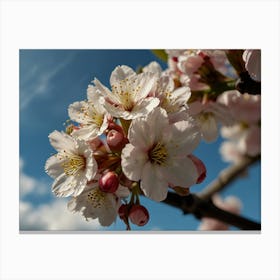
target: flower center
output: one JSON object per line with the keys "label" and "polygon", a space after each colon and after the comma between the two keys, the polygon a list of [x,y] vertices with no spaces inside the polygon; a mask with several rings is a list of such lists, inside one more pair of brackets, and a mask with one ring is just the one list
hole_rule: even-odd
{"label": "flower center", "polygon": [[176,111],[179,109],[173,105],[175,105],[174,103],[174,99],[173,95],[169,92],[165,92],[164,94],[164,98],[163,98],[161,103],[161,107],[167,111],[167,113],[171,113]]}
{"label": "flower center", "polygon": [[137,94],[140,89],[139,85],[137,88],[135,85],[135,81],[126,79],[121,81],[118,84],[112,85],[112,92],[118,99],[120,104],[123,108],[123,109],[127,111],[131,111],[133,108],[135,104],[134,99],[135,95]]}
{"label": "flower center", "polygon": [[209,119],[214,117],[214,114],[210,112],[203,112],[202,114],[201,112],[198,116],[199,121],[202,123],[209,121]]}
{"label": "flower center", "polygon": [[87,198],[88,202],[92,204],[94,208],[101,208],[104,204],[105,202],[105,198],[106,194],[98,189],[99,188],[96,188],[94,189],[88,193]]}
{"label": "flower center", "polygon": [[168,155],[166,147],[162,144],[161,143],[157,143],[157,144],[153,146],[153,148],[149,151],[148,155],[151,162],[153,164],[163,165],[166,161]]}
{"label": "flower center", "polygon": [[98,113],[93,104],[87,104],[81,108],[81,114],[83,114],[85,120],[86,118],[89,124],[93,123],[94,124],[98,127],[101,127],[103,123],[104,115],[99,113]]}
{"label": "flower center", "polygon": [[62,155],[62,158],[66,158],[66,161],[61,164],[64,170],[64,173],[69,176],[71,175],[75,175],[78,171],[84,168],[86,164],[85,162],[85,158],[83,156],[70,154],[66,154]]}

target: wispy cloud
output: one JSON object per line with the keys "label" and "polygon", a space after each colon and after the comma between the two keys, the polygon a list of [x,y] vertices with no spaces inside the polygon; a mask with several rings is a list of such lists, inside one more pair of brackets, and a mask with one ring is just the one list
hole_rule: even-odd
{"label": "wispy cloud", "polygon": [[59,63],[46,68],[42,68],[39,64],[33,64],[27,72],[20,74],[25,76],[21,77],[20,101],[20,109],[26,108],[30,103],[30,102],[36,98],[44,96],[52,87],[52,80],[67,66],[71,63],[75,56],[74,54],[71,54],[64,59],[64,60]]}

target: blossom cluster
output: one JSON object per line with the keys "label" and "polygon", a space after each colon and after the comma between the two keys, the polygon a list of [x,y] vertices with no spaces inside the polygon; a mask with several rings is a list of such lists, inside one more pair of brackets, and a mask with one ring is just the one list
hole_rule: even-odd
{"label": "blossom cluster", "polygon": [[[49,136],[50,142],[57,152],[46,161],[45,170],[54,179],[52,190],[57,197],[71,197],[67,208],[73,212],[79,212],[87,219],[98,219],[101,225],[109,226],[119,217],[130,230],[130,223],[142,226],[149,221],[149,211],[139,202],[142,195],[156,201],[165,201],[169,191],[174,191],[181,195],[189,194],[191,186],[201,183],[206,175],[206,168],[203,162],[193,154],[200,142],[210,143],[217,139],[221,127],[222,136],[229,140],[220,148],[226,160],[236,161],[245,155],[254,156],[260,153],[260,95],[239,91],[236,85],[232,86],[237,77],[232,65],[235,53],[218,50],[166,50],[168,57],[168,67],[164,71],[155,60],[136,73],[131,67],[124,65],[118,66],[112,71],[108,87],[96,78],[88,86],[86,99],[69,105],[68,112],[71,124],[67,126],[65,131],[54,131]],[[252,79],[260,79],[260,74],[251,59],[257,56],[254,51],[246,50],[243,54],[244,66]]]}

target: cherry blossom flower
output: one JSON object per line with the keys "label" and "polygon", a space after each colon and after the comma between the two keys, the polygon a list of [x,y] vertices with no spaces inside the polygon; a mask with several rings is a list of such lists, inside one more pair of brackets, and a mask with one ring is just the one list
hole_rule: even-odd
{"label": "cherry blossom flower", "polygon": [[137,181],[141,180],[140,187],[146,196],[156,201],[160,201],[166,198],[169,184],[186,187],[195,184],[199,175],[195,165],[192,160],[188,157],[197,146],[200,140],[199,131],[190,117],[188,121],[181,121],[170,124],[168,118],[166,111],[161,108],[156,108],[150,114],[145,117],[137,119],[132,121],[128,134],[128,138],[130,143],[126,145],[122,152],[121,161],[123,172],[130,180]]}
{"label": "cherry blossom flower", "polygon": [[219,126],[218,128],[219,123],[228,124],[228,125],[232,123],[232,118],[227,109],[224,105],[214,102],[210,101],[203,104],[202,102],[197,100],[189,104],[189,113],[194,117],[198,124],[203,138],[207,142],[212,142],[216,140],[219,134]]}
{"label": "cherry blossom flower", "polygon": [[226,106],[234,119],[238,121],[243,122],[247,124],[252,124],[256,123],[260,120],[261,116],[261,95],[251,95],[247,93],[242,94],[236,90],[232,90],[230,91],[226,91],[219,96],[217,102]]}
{"label": "cherry blossom flower", "polygon": [[[217,194],[213,196],[212,200],[215,205],[223,210],[228,211],[234,214],[240,214],[241,209],[242,205],[240,200],[237,197],[233,196],[229,196],[224,199],[224,200]],[[205,217],[201,219],[201,223],[198,229],[199,230],[205,230],[203,231],[209,230],[207,231],[214,230],[228,230],[229,226],[228,224],[212,218]]]}
{"label": "cherry blossom flower", "polygon": [[222,159],[226,162],[230,162],[237,163],[241,161],[243,157],[244,152],[240,151],[240,150],[238,147],[238,143],[233,141],[224,141],[221,145],[219,149],[220,155],[221,153]]}
{"label": "cherry blossom flower", "polygon": [[99,223],[103,226],[109,226],[115,221],[118,214],[118,210],[121,204],[121,198],[127,197],[129,195],[129,191],[127,188],[120,185],[115,193],[109,193],[101,191],[99,187],[97,182],[92,182],[86,186],[86,187],[80,195],[72,198],[68,203],[68,210],[72,212],[79,212],[83,215],[86,220],[94,219],[98,219]]}
{"label": "cherry blossom flower", "polygon": [[159,106],[163,108],[169,114],[177,113],[187,108],[187,102],[190,98],[191,94],[190,88],[186,86],[178,87],[176,88],[173,78],[167,73],[162,71],[160,65],[156,62],[152,62],[143,68],[144,74],[149,72],[155,74],[158,78],[158,83],[155,84],[155,88],[152,92],[152,95],[160,100]]}
{"label": "cherry blossom flower", "polygon": [[221,135],[225,138],[230,139],[234,144],[239,153],[244,154],[242,155],[257,156],[261,151],[261,130],[259,126],[255,125],[247,126],[241,123],[242,124],[237,124],[233,126],[227,127],[222,127],[221,130]]}
{"label": "cherry blossom flower", "polygon": [[261,81],[261,50],[245,50],[242,57],[245,63],[245,67],[249,74],[252,79],[259,82]]}
{"label": "cherry blossom flower", "polygon": [[91,148],[85,141],[74,138],[62,132],[54,131],[49,136],[50,144],[59,152],[51,157],[46,161],[45,169],[49,176],[55,179],[55,180],[52,186],[52,190],[56,196],[62,197],[66,197],[71,195],[76,196],[80,194],[86,186],[87,182],[93,179],[97,171],[97,164],[93,156]]}
{"label": "cherry blossom flower", "polygon": [[[235,123],[231,126],[226,126],[221,128],[221,135],[226,138],[233,142],[232,146],[229,148],[235,147],[236,153],[240,153],[244,155],[255,156],[261,153],[261,130],[259,122],[261,118],[261,100],[260,95],[250,95],[246,93],[242,94],[235,90],[233,91],[226,91],[218,98],[218,102],[227,106],[228,110],[232,116],[235,120]],[[224,153],[226,153],[227,149],[220,150]],[[225,158],[231,159],[225,155]],[[232,151],[232,149],[228,151]]]}
{"label": "cherry blossom flower", "polygon": [[70,119],[77,122],[81,125],[80,129],[73,131],[71,135],[79,138],[85,140],[89,140],[96,137],[100,135],[107,129],[108,125],[108,118],[109,116],[105,109],[101,104],[100,97],[93,86],[89,85],[87,92],[88,92],[88,101],[75,102],[69,106],[68,112]]}
{"label": "cherry blossom flower", "polygon": [[106,109],[112,116],[129,120],[144,116],[154,109],[159,103],[158,98],[148,96],[154,87],[157,80],[156,75],[149,72],[147,73],[136,74],[130,67],[122,65],[115,68],[111,75],[110,80],[112,91],[111,91],[95,78],[93,81],[98,91],[104,98],[104,106]]}

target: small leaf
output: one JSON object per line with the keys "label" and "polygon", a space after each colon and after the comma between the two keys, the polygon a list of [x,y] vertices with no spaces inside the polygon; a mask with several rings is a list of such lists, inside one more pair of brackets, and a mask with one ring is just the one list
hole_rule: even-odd
{"label": "small leaf", "polygon": [[166,52],[164,50],[160,49],[155,49],[150,51],[157,57],[162,60],[162,61],[167,62],[168,56]]}

